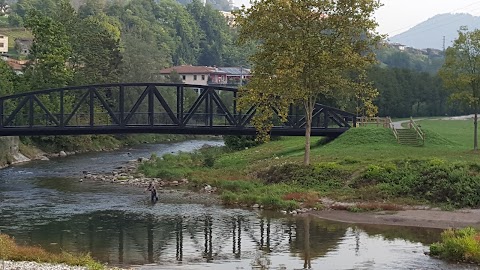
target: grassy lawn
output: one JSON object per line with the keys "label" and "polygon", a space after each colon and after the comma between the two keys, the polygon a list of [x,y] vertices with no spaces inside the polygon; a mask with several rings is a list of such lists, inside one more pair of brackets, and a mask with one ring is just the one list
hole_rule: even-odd
{"label": "grassy lawn", "polygon": [[218,187],[226,203],[247,205],[256,204],[269,205],[273,208],[293,208],[297,206],[316,205],[318,198],[326,196],[337,200],[401,203],[416,203],[445,204],[456,207],[470,206],[475,208],[480,205],[480,154],[472,152],[473,121],[429,120],[418,121],[426,135],[425,145],[420,147],[406,146],[397,144],[391,130],[386,128],[366,127],[352,129],[335,140],[327,143],[324,138],[312,138],[311,166],[303,166],[304,137],[288,137],[252,148],[234,152],[223,152],[218,149],[209,149],[193,154],[169,155],[141,167],[142,171],[148,176],[166,179],[189,178],[194,185],[201,186],[208,184]]}

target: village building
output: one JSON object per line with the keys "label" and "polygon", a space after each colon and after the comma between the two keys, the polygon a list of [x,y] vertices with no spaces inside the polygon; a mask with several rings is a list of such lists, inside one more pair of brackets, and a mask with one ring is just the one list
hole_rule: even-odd
{"label": "village building", "polygon": [[161,75],[168,80],[171,74],[175,71],[181,78],[183,83],[188,84],[200,85],[219,84],[227,84],[227,74],[215,67],[201,66],[183,65],[181,66],[176,66],[164,69],[160,71]]}
{"label": "village building", "polygon": [[8,36],[5,35],[0,33],[0,54],[4,54],[8,53]]}
{"label": "village building", "polygon": [[16,50],[20,55],[27,56],[30,54],[30,51],[33,43],[33,39],[29,38],[18,38],[16,39],[15,40],[15,48]]}

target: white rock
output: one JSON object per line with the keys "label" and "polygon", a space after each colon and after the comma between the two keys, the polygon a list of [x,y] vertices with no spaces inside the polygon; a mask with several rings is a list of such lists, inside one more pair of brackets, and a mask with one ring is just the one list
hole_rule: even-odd
{"label": "white rock", "polygon": [[59,154],[60,157],[66,157],[67,155],[65,151],[60,151]]}

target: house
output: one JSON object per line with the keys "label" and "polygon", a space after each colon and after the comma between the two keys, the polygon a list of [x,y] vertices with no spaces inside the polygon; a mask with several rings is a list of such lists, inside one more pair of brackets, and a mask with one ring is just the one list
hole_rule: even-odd
{"label": "house", "polygon": [[174,71],[179,74],[184,84],[204,85],[215,84],[227,84],[227,76],[226,72],[221,71],[215,67],[201,66],[183,65],[181,66],[176,66],[160,70],[160,74],[165,78],[169,78],[170,74]]}
{"label": "house", "polygon": [[406,46],[402,44],[398,43],[391,43],[390,46],[397,49],[401,51],[404,51],[406,48]]}
{"label": "house", "polygon": [[218,70],[225,72],[227,75],[227,83],[230,84],[238,84],[242,81],[243,82],[251,78],[251,74],[250,69],[242,67],[218,67]]}
{"label": "house", "polygon": [[219,11],[223,16],[226,19],[227,23],[230,27],[234,27],[236,25],[235,21],[235,17],[231,11],[230,12],[224,11]]}
{"label": "house", "polygon": [[23,74],[23,69],[27,66],[28,62],[28,60],[20,60],[6,57],[6,59],[4,59],[9,67],[17,74]]}
{"label": "house", "polygon": [[15,48],[20,55],[25,55],[25,56],[30,54],[30,50],[32,46],[33,42],[33,39],[29,38],[19,38],[15,39]]}
{"label": "house", "polygon": [[8,53],[8,36],[5,35],[0,33],[0,54]]}

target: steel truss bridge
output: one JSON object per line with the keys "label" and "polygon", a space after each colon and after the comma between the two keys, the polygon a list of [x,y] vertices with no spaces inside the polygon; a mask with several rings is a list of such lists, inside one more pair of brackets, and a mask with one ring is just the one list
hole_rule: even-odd
{"label": "steel truss bridge", "polygon": [[[253,106],[244,112],[237,108],[237,89],[229,87],[177,84],[171,83],[120,83],[117,84],[92,85],[51,89],[0,97],[0,136],[61,135],[146,133],[216,135],[256,135],[256,130],[250,123],[257,110]],[[317,104],[313,113],[312,136],[325,136],[334,137],[338,136],[356,124],[356,118],[354,114],[320,104]],[[300,108],[291,106],[287,122],[282,123],[279,118],[275,119],[271,135],[294,136],[305,136],[305,114]]]}

